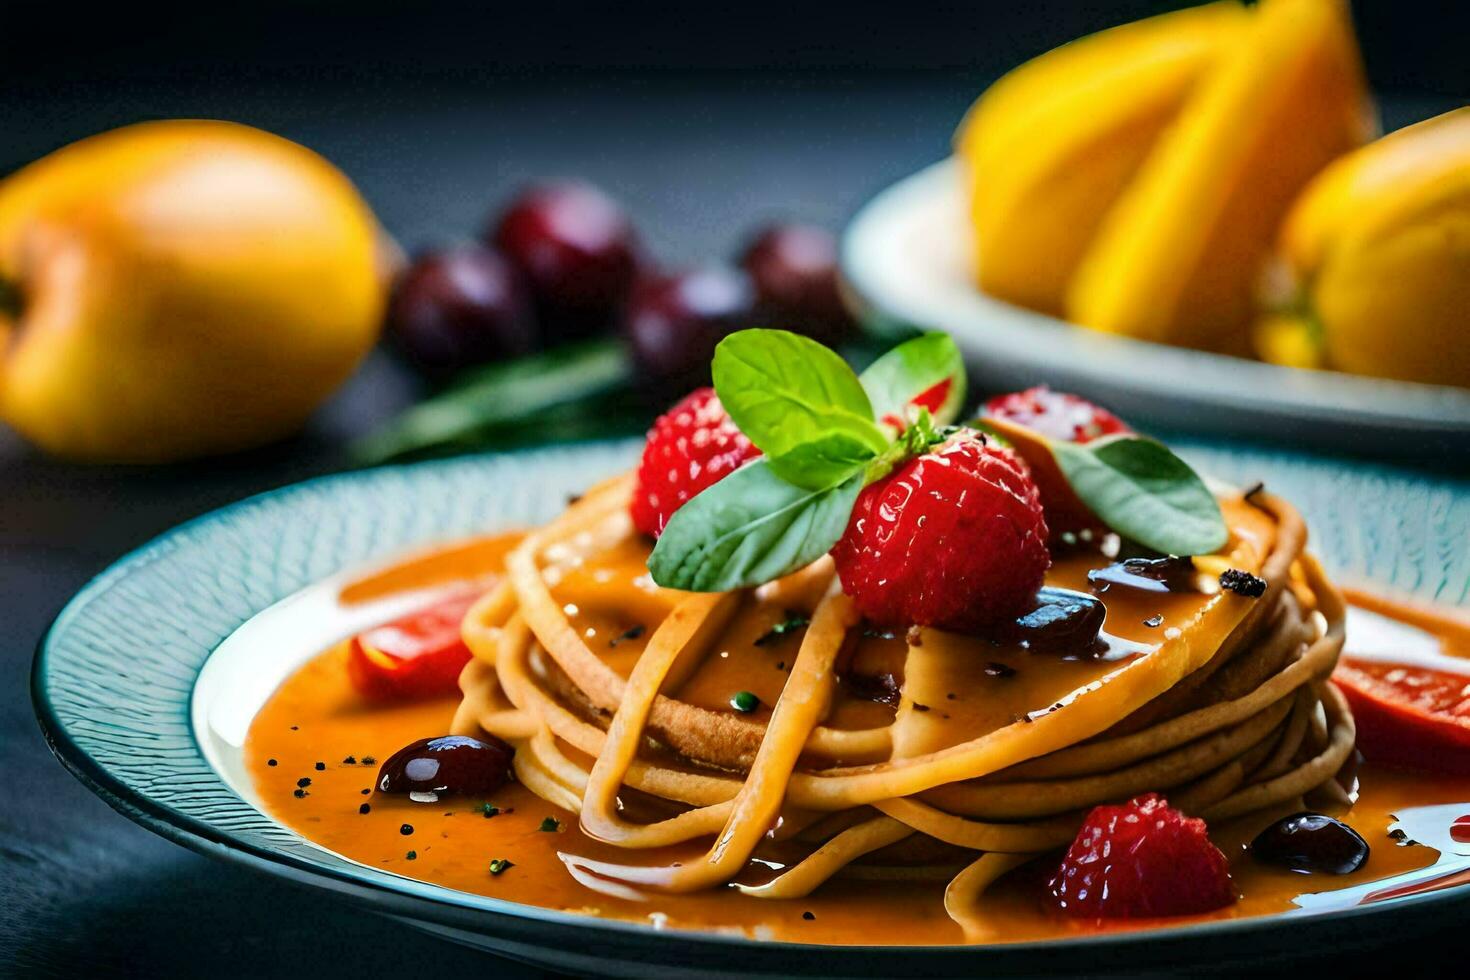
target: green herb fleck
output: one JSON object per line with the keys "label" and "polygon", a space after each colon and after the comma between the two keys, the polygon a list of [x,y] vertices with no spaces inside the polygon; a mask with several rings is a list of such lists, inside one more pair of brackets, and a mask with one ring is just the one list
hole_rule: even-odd
{"label": "green herb fleck", "polygon": [[790,633],[810,625],[810,617],[794,616],[776,624],[754,641],[755,646],[765,646],[773,643]]}
{"label": "green herb fleck", "polygon": [[498,876],[515,865],[507,859],[499,858],[491,860],[489,864],[489,871],[492,876]]}
{"label": "green herb fleck", "polygon": [[730,703],[732,708],[743,713],[753,712],[760,704],[759,697],[748,691],[740,691],[731,696]]}
{"label": "green herb fleck", "polygon": [[501,812],[500,808],[487,802],[482,805],[481,811],[484,818],[488,819],[499,815]]}
{"label": "green herb fleck", "polygon": [[538,828],[540,832],[545,832],[554,833],[559,832],[561,826],[560,821],[553,817],[545,817]]}
{"label": "green herb fleck", "polygon": [[417,853],[413,850],[409,850],[406,854],[406,859],[412,861],[417,859]]}

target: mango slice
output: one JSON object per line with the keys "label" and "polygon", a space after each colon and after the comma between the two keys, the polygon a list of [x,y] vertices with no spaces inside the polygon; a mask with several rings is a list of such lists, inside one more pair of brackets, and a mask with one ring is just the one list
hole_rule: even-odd
{"label": "mango slice", "polygon": [[1257,282],[1281,221],[1300,189],[1332,160],[1369,139],[1375,123],[1345,2],[1341,0],[1262,0],[1249,25],[1213,67],[1106,219],[1080,266],[1066,298],[1069,319],[1101,331],[1231,353],[1247,353]]}
{"label": "mango slice", "polygon": [[1074,41],[1021,65],[996,82],[975,103],[956,134],[956,151],[966,170],[976,257],[975,277],[983,291],[1012,302],[1054,314],[1062,313],[1066,285],[1103,218],[1215,56],[1240,34],[1248,20],[1246,9],[1233,0],[1226,0],[1117,27]]}
{"label": "mango slice", "polygon": [[1468,106],[1398,131],[1337,161],[1310,184],[1289,214],[1281,234],[1278,275],[1284,284],[1285,309],[1258,327],[1256,342],[1262,356],[1278,363],[1293,363],[1279,345],[1284,319],[1308,324],[1325,366],[1357,374],[1470,387],[1470,187],[1470,110]]}

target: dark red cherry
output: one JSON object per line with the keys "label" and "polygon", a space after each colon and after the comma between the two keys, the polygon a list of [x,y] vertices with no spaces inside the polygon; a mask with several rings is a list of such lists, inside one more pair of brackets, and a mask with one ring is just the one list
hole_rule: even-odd
{"label": "dark red cherry", "polygon": [[625,311],[624,328],[636,365],[650,378],[683,389],[709,383],[710,362],[716,346],[726,335],[753,324],[754,294],[749,278],[737,269],[715,266],[678,274],[645,279],[637,285]]}
{"label": "dark red cherry", "polygon": [[450,736],[420,739],[397,751],[381,765],[376,788],[381,792],[393,794],[411,794],[428,803],[443,795],[478,796],[488,795],[502,786],[508,779],[514,751],[512,747],[500,739],[487,735],[483,740],[466,736]]}
{"label": "dark red cherry", "polygon": [[426,374],[439,380],[469,366],[528,353],[536,345],[536,330],[528,296],[515,270],[494,251],[477,244],[424,253],[406,269],[394,286],[388,307],[387,338],[405,358]]}
{"label": "dark red cherry", "polygon": [[1085,655],[1093,652],[1105,620],[1106,612],[1103,603],[1094,597],[1077,591],[1053,587],[1044,587],[1038,590],[1033,609],[1014,620],[1004,631],[1006,639],[1019,644],[1033,652]]}
{"label": "dark red cherry", "polygon": [[637,276],[641,252],[632,224],[620,206],[603,192],[586,183],[566,181],[534,186],[515,199],[486,235],[519,270],[527,282],[543,331],[555,339],[582,337],[611,330]]}
{"label": "dark red cherry", "polygon": [[760,305],[774,326],[805,334],[830,345],[845,339],[852,331],[854,324],[841,299],[838,283],[838,251],[835,237],[823,229],[802,225],[780,225],[767,228],[755,237],[742,255],[741,265],[752,277]]}
{"label": "dark red cherry", "polygon": [[1302,873],[1350,874],[1361,868],[1370,856],[1370,848],[1364,838],[1343,822],[1319,813],[1302,812],[1281,819],[1266,828],[1252,842],[1251,849],[1255,859]]}
{"label": "dark red cherry", "polygon": [[1111,586],[1122,586],[1148,592],[1186,592],[1195,590],[1195,569],[1191,558],[1170,556],[1159,558],[1131,558],[1088,572],[1088,581],[1096,592],[1105,593]]}

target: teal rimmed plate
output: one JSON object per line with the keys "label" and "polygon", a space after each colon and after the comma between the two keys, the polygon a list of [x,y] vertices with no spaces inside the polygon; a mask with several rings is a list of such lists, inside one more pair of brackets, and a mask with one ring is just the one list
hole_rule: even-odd
{"label": "teal rimmed plate", "polygon": [[[1300,954],[1321,942],[1335,948],[1409,934],[1470,910],[1470,886],[1460,885],[1364,905],[1316,904],[1282,915],[1048,942],[978,947],[815,947],[606,921],[448,890],[346,860],[278,825],[254,805],[238,763],[237,733],[269,691],[311,652],[303,648],[239,661],[241,631],[265,629],[266,613],[310,600],[312,584],[439,540],[539,523],[559,513],[567,497],[635,460],[637,444],[617,441],[343,474],[267,493],[185,524],[124,558],[92,582],[64,608],[39,646],[32,677],[34,704],[50,745],[64,764],[119,812],[161,835],[203,853],[248,865],[460,942],[565,971],[633,976],[706,974],[945,975],[1073,970],[1168,968]],[[1470,482],[1379,466],[1345,466],[1322,458],[1186,441],[1179,447],[1212,473],[1241,484],[1261,479],[1308,514],[1316,547],[1338,577],[1446,603],[1465,603],[1470,590]]]}

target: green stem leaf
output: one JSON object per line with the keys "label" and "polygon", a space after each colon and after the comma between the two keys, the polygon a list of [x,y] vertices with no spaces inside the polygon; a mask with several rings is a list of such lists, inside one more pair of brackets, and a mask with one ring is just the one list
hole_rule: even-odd
{"label": "green stem leaf", "polygon": [[633,377],[631,362],[620,341],[602,341],[560,348],[480,369],[459,384],[415,406],[350,446],[351,457],[360,464],[369,465],[474,440],[488,431],[517,426],[533,426],[543,414],[591,397],[627,388]]}

